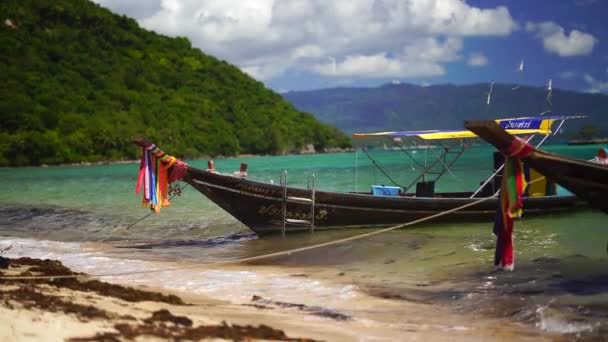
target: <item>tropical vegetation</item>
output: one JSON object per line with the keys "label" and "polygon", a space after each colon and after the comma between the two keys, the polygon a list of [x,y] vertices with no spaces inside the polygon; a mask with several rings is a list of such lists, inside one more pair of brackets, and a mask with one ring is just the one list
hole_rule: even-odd
{"label": "tropical vegetation", "polygon": [[336,128],[319,122],[312,115],[298,111],[280,96],[228,63],[192,47],[190,41],[183,37],[171,38],[144,30],[133,19],[115,14],[87,0],[3,0],[0,7],[0,166],[51,164],[88,161],[132,159],[137,157],[137,149],[129,142],[132,136],[143,135],[168,150],[189,158],[207,155],[235,155],[241,153],[266,154],[281,154],[296,151],[312,143],[318,150],[329,147],[348,147],[351,140]]}

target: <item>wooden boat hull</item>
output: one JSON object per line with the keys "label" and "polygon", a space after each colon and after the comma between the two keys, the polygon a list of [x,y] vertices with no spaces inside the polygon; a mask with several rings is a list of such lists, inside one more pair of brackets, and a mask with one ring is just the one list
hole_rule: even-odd
{"label": "wooden boat hull", "polygon": [[[284,190],[282,186],[254,181],[237,177],[215,173],[190,167],[184,180],[241,222],[258,234],[263,234],[281,232],[283,224],[283,204],[285,200],[286,207],[286,219],[311,220],[311,203],[295,199],[284,199]],[[315,229],[354,227],[383,227],[407,222],[435,214],[479,200],[465,196],[458,198],[439,197],[427,198],[409,196],[374,196],[370,194],[328,192],[316,190],[315,194],[314,217]],[[576,208],[582,204],[574,196],[545,196],[524,198],[525,216],[561,212]],[[433,220],[432,222],[461,221],[493,221],[495,216],[498,198],[492,198],[478,204]],[[311,190],[287,187],[287,197],[311,198]],[[310,230],[310,225],[286,225],[286,232]]]}
{"label": "wooden boat hull", "polygon": [[[535,149],[528,157],[522,158],[523,162],[544,175],[553,182],[559,184],[589,203],[593,207],[608,213],[608,166],[567,157]],[[493,121],[466,121],[465,127],[501,150],[507,149],[515,138],[506,132]]]}

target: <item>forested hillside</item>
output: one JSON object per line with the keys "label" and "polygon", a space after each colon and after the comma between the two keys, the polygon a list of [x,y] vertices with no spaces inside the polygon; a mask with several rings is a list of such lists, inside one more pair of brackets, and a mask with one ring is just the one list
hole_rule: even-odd
{"label": "forested hillside", "polygon": [[188,157],[207,155],[234,155],[240,153],[275,154],[297,151],[304,145],[311,143],[318,149],[331,146],[345,147],[351,144],[349,138],[333,127],[320,123],[311,115],[297,111],[281,97],[229,64],[193,48],[187,38],[169,38],[141,29],[133,19],[116,15],[87,0],[3,0],[0,5],[0,165],[31,165],[86,161],[130,159],[138,157],[130,141],[131,136],[144,135],[169,151]]}
{"label": "forested hillside", "polygon": [[547,91],[541,87],[534,87],[499,84],[495,85],[490,106],[486,105],[487,84],[461,85],[440,85],[425,87],[407,84],[391,84],[375,88],[337,88],[308,91],[291,92],[284,94],[284,98],[294,104],[298,109],[313,113],[322,121],[333,125],[349,133],[357,131],[437,129],[462,129],[464,120],[485,118],[490,119],[523,116],[535,116],[551,108],[557,114],[584,114],[590,116],[586,119],[578,120],[568,123],[565,128],[568,133],[562,137],[566,138],[585,125],[595,125],[604,134],[608,134],[608,96],[600,94],[591,94],[553,89],[550,106],[547,100]]}

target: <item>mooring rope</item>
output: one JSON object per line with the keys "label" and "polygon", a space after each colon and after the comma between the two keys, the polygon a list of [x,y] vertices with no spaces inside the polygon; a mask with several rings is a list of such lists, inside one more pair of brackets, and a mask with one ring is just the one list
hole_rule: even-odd
{"label": "mooring rope", "polygon": [[404,190],[408,190],[403,185],[399,184],[394,180],[393,179],[370,155],[367,150],[368,149],[363,149],[364,152],[368,158],[374,165],[377,169],[381,171],[383,175],[395,185],[404,189]]}
{"label": "mooring rope", "polygon": [[[150,216],[156,212],[152,211],[152,209],[149,213],[144,216],[133,223],[124,228],[124,230],[128,230],[137,224]],[[179,187],[179,188],[178,192],[173,194],[169,199],[170,200],[171,200],[177,196],[181,196],[181,195],[186,188],[187,188],[189,184],[185,183],[184,187]],[[119,230],[120,230],[121,227],[119,227],[110,232],[108,236],[102,239],[97,241],[92,241],[95,242],[104,242],[113,237],[113,233]]]}
{"label": "mooring rope", "polygon": [[83,278],[89,278],[130,275],[163,272],[168,271],[181,270],[195,268],[204,265],[212,265],[235,264],[260,260],[297,253],[347,242],[357,240],[391,231],[423,222],[452,213],[481,203],[495,197],[486,197],[470,203],[442,212],[401,224],[379,230],[350,237],[293,249],[289,250],[265,254],[257,256],[249,257],[233,260],[220,261],[209,263],[171,268],[130,272],[122,272],[98,274],[70,275],[48,276],[30,276],[0,277],[0,280],[25,280],[48,279]]}
{"label": "mooring rope", "polygon": [[[205,265],[210,266],[216,265],[235,264],[255,261],[277,257],[311,250],[357,240],[377,235],[423,222],[468,208],[494,198],[498,195],[497,191],[493,196],[487,197],[441,212],[415,220],[367,233],[360,234],[350,237],[293,249],[233,260],[217,261],[216,262],[169,268],[150,270],[127,272],[122,272],[95,274],[62,275],[54,276],[6,276],[0,277],[0,280],[31,280],[81,278],[94,278],[105,277],[156,273],[197,268]],[[543,179],[546,177],[540,177],[528,183],[530,185]]]}
{"label": "mooring rope", "polygon": [[[118,227],[114,229],[105,237],[101,239],[88,242],[91,243],[99,243],[104,242],[110,239],[115,236],[114,233],[123,230],[128,230],[139,223],[146,219],[156,212],[151,210],[149,213],[132,223],[125,227]],[[168,199],[171,200],[177,196],[180,196],[183,192],[188,186],[190,184],[186,183],[183,187],[179,187],[179,190]],[[82,250],[82,246],[68,251],[63,254],[70,254]]]}

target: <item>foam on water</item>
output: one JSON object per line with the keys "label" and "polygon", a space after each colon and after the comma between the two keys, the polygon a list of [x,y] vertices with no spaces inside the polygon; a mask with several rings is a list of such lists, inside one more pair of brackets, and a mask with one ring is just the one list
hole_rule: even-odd
{"label": "foam on water", "polygon": [[256,271],[244,270],[247,266],[238,266],[224,267],[220,270],[206,268],[202,265],[156,262],[131,259],[122,259],[104,256],[100,251],[89,247],[81,249],[79,244],[53,241],[22,239],[5,239],[0,242],[0,250],[8,249],[4,255],[11,258],[26,257],[45,259],[57,259],[75,271],[96,275],[106,275],[99,278],[104,281],[135,284],[180,291],[186,293],[200,294],[213,298],[242,303],[250,301],[253,294],[281,301],[292,301],[296,297],[300,302],[308,299],[321,300],[325,306],[339,306],[349,299],[357,297],[356,286],[339,286],[303,277],[294,277],[263,267],[256,267]]}
{"label": "foam on water", "polygon": [[599,326],[600,322],[590,323],[573,321],[560,312],[546,305],[544,306],[540,306],[536,311],[538,318],[538,322],[536,326],[545,331],[564,334],[574,334],[586,332],[590,332]]}

